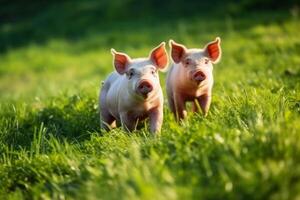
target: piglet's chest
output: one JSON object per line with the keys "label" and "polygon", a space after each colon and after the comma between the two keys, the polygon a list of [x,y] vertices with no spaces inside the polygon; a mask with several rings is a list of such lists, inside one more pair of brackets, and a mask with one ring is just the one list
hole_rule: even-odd
{"label": "piglet's chest", "polygon": [[205,85],[201,87],[193,86],[195,87],[178,87],[175,93],[181,96],[181,98],[186,100],[188,101],[192,101],[196,98],[201,96],[207,93],[208,93],[209,89],[207,86],[208,85]]}
{"label": "piglet's chest", "polygon": [[157,106],[157,100],[150,100],[152,101],[147,101],[140,103],[141,102],[133,104],[129,107],[127,107],[127,112],[130,117],[135,118],[144,119],[148,116],[150,111],[155,107]]}

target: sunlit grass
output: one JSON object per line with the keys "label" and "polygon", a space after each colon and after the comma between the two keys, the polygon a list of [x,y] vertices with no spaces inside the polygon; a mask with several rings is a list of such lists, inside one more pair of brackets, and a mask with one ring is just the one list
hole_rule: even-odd
{"label": "sunlit grass", "polygon": [[[56,199],[72,198],[81,199],[181,199],[295,199],[300,197],[300,58],[299,19],[286,17],[270,20],[267,14],[256,18],[252,16],[239,19],[211,19],[210,23],[200,18],[167,22],[158,27],[139,24],[134,31],[134,22],[122,27],[122,32],[113,29],[100,32],[95,32],[74,41],[60,38],[52,39],[43,44],[32,44],[10,50],[0,56],[0,153],[0,198],[11,199],[33,198]],[[215,83],[212,106],[207,118],[200,115],[189,115],[187,120],[180,124],[176,124],[166,105],[164,123],[160,136],[152,137],[145,128],[130,134],[119,128],[107,133],[99,131],[98,94],[100,82],[113,70],[112,59],[109,49],[113,47],[134,57],[147,56],[152,48],[161,42],[171,38],[190,47],[200,47],[217,36],[222,38],[223,57],[221,63],[214,67]],[[163,84],[165,74],[161,74]]]}

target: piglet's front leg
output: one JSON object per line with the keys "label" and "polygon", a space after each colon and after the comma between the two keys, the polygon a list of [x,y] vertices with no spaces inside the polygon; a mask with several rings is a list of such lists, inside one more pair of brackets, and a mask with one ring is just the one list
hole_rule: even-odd
{"label": "piglet's front leg", "polygon": [[192,108],[193,112],[199,113],[200,111],[201,110],[204,116],[207,116],[208,111],[210,107],[211,101],[211,96],[209,95],[203,95],[195,99],[192,105]]}
{"label": "piglet's front leg", "polygon": [[199,97],[198,98],[199,103],[203,114],[205,116],[207,116],[208,111],[210,107],[211,101],[211,95],[206,94],[204,95],[203,95]]}
{"label": "piglet's front leg", "polygon": [[186,119],[187,114],[185,100],[183,100],[179,94],[175,95],[174,94],[174,99],[175,111],[174,115],[177,121],[179,122],[179,121],[184,119],[185,117]]}
{"label": "piglet's front leg", "polygon": [[159,107],[152,109],[149,114],[150,124],[150,131],[152,134],[156,134],[156,133],[160,132],[163,120],[163,110],[162,106],[159,106]]}
{"label": "piglet's front leg", "polygon": [[122,126],[125,130],[130,132],[136,129],[137,123],[137,119],[133,118],[130,114],[131,113],[123,112],[125,113],[121,113],[120,116]]}

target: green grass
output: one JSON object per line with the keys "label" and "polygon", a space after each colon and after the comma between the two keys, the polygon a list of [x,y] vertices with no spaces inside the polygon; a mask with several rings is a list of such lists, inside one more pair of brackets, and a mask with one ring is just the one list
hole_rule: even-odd
{"label": "green grass", "polygon": [[[10,49],[0,55],[0,195],[0,199],[120,199],[193,199],[300,199],[300,40],[299,35],[300,19],[287,13],[255,13],[236,18],[198,18],[170,20],[162,21],[158,27],[154,20],[147,23],[130,21],[102,31],[93,31],[76,40],[70,40],[63,38],[51,38],[42,43],[32,43]],[[181,124],[177,124],[166,105],[164,110],[165,116],[162,131],[159,137],[152,137],[147,130],[147,124],[143,129],[130,134],[119,128],[108,133],[100,132],[97,101],[100,83],[113,69],[110,48],[126,52],[132,57],[146,56],[155,45],[172,38],[191,47],[200,47],[217,36],[222,38],[223,57],[220,64],[216,65],[214,71],[215,83],[212,105],[208,117],[204,118],[200,115],[189,115],[188,119]],[[161,74],[163,85],[165,74]]]}

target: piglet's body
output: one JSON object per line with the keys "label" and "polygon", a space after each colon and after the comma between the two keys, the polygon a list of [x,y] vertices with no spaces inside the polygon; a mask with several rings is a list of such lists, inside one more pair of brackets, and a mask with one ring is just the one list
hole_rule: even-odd
{"label": "piglet's body", "polygon": [[144,119],[149,118],[151,132],[155,133],[160,131],[163,119],[163,96],[161,87],[159,81],[158,70],[167,66],[167,55],[165,49],[165,43],[163,43],[153,50],[148,58],[131,59],[126,54],[117,52],[112,50],[114,57],[114,64],[116,71],[110,74],[103,84],[100,94],[99,102],[100,106],[100,116],[102,128],[109,129],[115,127],[117,122],[121,123],[126,130],[131,131],[135,129],[139,122],[143,121]]}
{"label": "piglet's body", "polygon": [[207,44],[204,49],[187,49],[186,47],[171,40],[170,42],[171,50],[171,56],[174,62],[168,73],[166,84],[169,106],[175,117],[178,120],[185,118],[187,113],[186,108],[186,102],[191,101],[193,104],[193,111],[198,113],[200,107],[204,115],[206,116],[210,106],[213,84],[213,65],[219,61],[221,56],[220,39],[216,37],[216,40]]}

